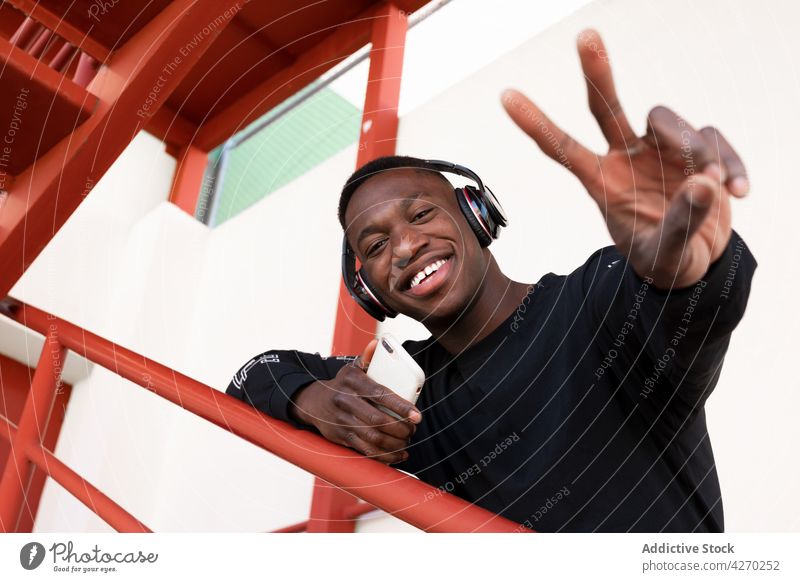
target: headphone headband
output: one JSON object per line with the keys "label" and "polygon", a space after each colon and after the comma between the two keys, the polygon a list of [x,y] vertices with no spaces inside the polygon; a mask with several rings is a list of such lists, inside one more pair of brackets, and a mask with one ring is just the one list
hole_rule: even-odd
{"label": "headphone headband", "polygon": [[[462,176],[472,180],[477,184],[479,196],[487,201],[486,208],[490,214],[493,221],[500,227],[505,227],[508,223],[508,218],[499,202],[489,188],[485,186],[480,177],[474,172],[465,166],[441,160],[424,160],[426,164],[430,165],[432,169],[442,172],[447,172]],[[499,236],[499,232],[491,234],[492,238]]]}

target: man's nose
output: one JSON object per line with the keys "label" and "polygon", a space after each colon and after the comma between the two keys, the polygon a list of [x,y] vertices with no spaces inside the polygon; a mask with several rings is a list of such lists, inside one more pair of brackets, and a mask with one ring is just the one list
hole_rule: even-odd
{"label": "man's nose", "polygon": [[401,283],[402,277],[405,270],[409,264],[427,245],[428,241],[428,237],[418,232],[415,232],[413,228],[407,228],[400,232],[392,234],[392,257],[389,281],[389,289],[394,292]]}
{"label": "man's nose", "polygon": [[418,253],[421,248],[427,244],[427,238],[423,235],[407,230],[398,234],[398,240],[392,244],[393,253],[392,261],[394,266],[398,268],[405,268]]}

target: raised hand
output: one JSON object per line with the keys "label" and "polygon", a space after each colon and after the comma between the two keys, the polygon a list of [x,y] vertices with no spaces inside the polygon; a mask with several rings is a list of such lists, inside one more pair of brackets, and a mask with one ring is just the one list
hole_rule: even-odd
{"label": "raised hand", "polygon": [[609,151],[603,155],[592,152],[558,127],[526,96],[513,89],[506,90],[502,97],[503,106],[516,124],[536,142],[543,152],[569,169],[581,182],[602,211],[613,241],[640,277],[652,277],[654,285],[663,289],[687,287],[702,278],[711,263],[721,255],[731,235],[730,196],[743,197],[750,190],[742,160],[719,131],[709,126],[697,131],[686,121],[666,107],[658,106],[649,111],[646,134],[638,137],[631,127],[618,100],[605,47],[597,31],[585,30],[578,36],[578,50],[588,89],[589,107],[609,145]]}

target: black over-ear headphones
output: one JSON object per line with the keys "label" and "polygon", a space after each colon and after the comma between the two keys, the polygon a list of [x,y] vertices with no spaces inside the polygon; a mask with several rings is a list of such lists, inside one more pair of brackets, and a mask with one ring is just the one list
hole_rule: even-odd
{"label": "black over-ear headphones", "polygon": [[[477,174],[463,166],[439,160],[425,160],[425,169],[456,174],[468,178],[476,183],[477,187],[469,185],[462,188],[455,188],[454,192],[459,206],[482,248],[487,246],[498,237],[500,228],[508,225],[508,219],[498,200]],[[384,303],[369,282],[363,268],[356,270],[356,255],[344,235],[342,250],[342,272],[345,285],[351,295],[362,308],[375,319],[382,321],[387,317],[394,318],[398,313]]]}

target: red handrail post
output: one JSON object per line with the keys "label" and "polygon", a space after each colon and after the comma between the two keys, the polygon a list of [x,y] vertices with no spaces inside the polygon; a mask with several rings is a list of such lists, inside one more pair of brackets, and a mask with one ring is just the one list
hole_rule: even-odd
{"label": "red handrail post", "polygon": [[306,529],[307,533],[355,533],[355,521],[346,513],[345,509],[357,503],[359,499],[317,477],[316,476],[313,491],[309,518]]}
{"label": "red handrail post", "polygon": [[177,162],[170,194],[169,201],[191,216],[195,216],[198,199],[204,186],[205,171],[208,164],[208,152],[190,144],[177,153],[176,158]]}
{"label": "red handrail post", "polygon": [[76,69],[73,76],[73,81],[81,87],[87,87],[96,75],[100,65],[93,57],[85,53],[81,52],[79,58]]}
{"label": "red handrail post", "polygon": [[0,483],[0,529],[4,532],[15,532],[24,502],[26,504],[25,491],[31,475],[32,466],[26,450],[33,444],[40,445],[44,436],[49,412],[55,399],[66,350],[54,336],[48,336],[42,348],[29,393],[17,429],[10,442],[11,450]]}
{"label": "red handrail post", "polygon": [[28,15],[9,40],[11,44],[24,48],[31,40],[35,35],[36,31],[42,26]]}
{"label": "red handrail post", "polygon": [[[398,123],[398,110],[407,24],[407,15],[393,3],[387,3],[374,20],[372,26],[369,73],[358,149],[357,168],[376,158],[395,154]],[[316,477],[307,532],[354,532],[356,520],[346,518],[346,510],[358,501],[352,496]],[[376,321],[355,303],[341,283],[332,352],[336,354],[359,354],[376,333]]]}

